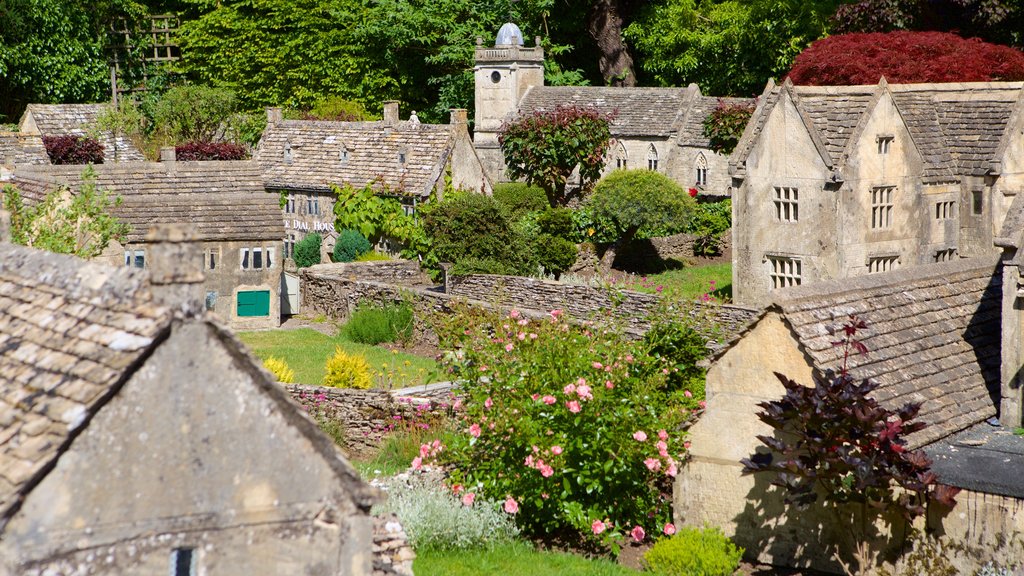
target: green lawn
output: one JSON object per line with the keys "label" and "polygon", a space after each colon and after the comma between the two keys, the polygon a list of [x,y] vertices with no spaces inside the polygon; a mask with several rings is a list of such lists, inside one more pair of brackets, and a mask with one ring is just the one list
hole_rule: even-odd
{"label": "green lawn", "polygon": [[731,300],[732,290],[731,282],[732,278],[732,270],[731,263],[703,265],[673,269],[659,273],[635,277],[625,283],[626,288],[643,292],[657,293],[660,285],[663,294],[685,298],[698,298],[707,292],[720,299]]}
{"label": "green lawn", "polygon": [[589,560],[579,556],[560,553],[535,551],[529,544],[518,543],[498,547],[491,551],[453,552],[418,552],[414,565],[414,571],[417,576],[513,576],[518,575],[541,576],[635,576],[640,573],[605,560]]}
{"label": "green lawn", "polygon": [[308,327],[294,330],[279,330],[240,332],[238,337],[252,349],[254,354],[261,359],[273,356],[283,359],[294,371],[296,383],[311,384],[320,384],[323,378],[325,362],[334,352],[336,346],[340,346],[346,353],[362,355],[374,371],[378,385],[386,387],[389,383],[397,388],[428,383],[438,380],[439,373],[435,360],[407,354],[396,353],[380,347],[354,343],[341,336],[330,337]]}

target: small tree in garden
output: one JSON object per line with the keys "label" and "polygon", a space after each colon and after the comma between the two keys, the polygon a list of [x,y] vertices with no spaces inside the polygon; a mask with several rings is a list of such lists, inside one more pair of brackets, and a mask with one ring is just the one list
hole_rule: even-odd
{"label": "small tree in garden", "polygon": [[303,268],[321,263],[321,249],[322,239],[320,235],[316,233],[312,233],[307,235],[294,246],[293,259],[298,268]]}
{"label": "small tree in garden", "polygon": [[678,226],[688,220],[696,202],[676,183],[663,174],[647,170],[615,170],[598,183],[587,203],[597,216],[607,218],[614,222],[620,237],[615,245],[606,251],[602,259],[602,267],[609,269],[614,259],[616,248],[632,240],[641,227],[665,227]]}
{"label": "small tree in garden", "polygon": [[234,91],[214,87],[188,84],[173,87],[163,94],[153,107],[153,122],[162,139],[167,142],[214,142],[224,140],[230,120],[237,110],[237,99]]}
{"label": "small tree in garden", "polygon": [[374,188],[379,183],[369,182],[362,188],[332,186],[332,190],[338,197],[334,209],[336,231],[356,230],[373,243],[385,238],[399,242],[402,247],[401,254],[403,258],[418,259],[425,268],[432,269],[436,267],[437,261],[430,240],[416,216],[407,214],[398,200],[381,195],[390,192],[385,186],[379,186],[381,194]]}
{"label": "small tree in garden", "polygon": [[430,238],[437,257],[442,261],[455,263],[455,273],[528,274],[533,268],[528,240],[513,227],[506,212],[498,202],[492,197],[474,193],[455,193],[447,196],[443,201],[430,206],[423,211],[423,228]]}
{"label": "small tree in garden", "polygon": [[882,407],[871,395],[879,386],[866,380],[858,383],[848,374],[847,363],[852,354],[867,354],[867,349],[855,336],[868,327],[861,319],[851,315],[843,327],[843,337],[832,345],[843,347],[843,362],[835,378],[819,380],[814,387],[806,387],[780,374],[775,374],[787,391],[781,400],[760,403],[759,418],[778,432],[775,436],[757,436],[772,454],[756,454],[742,461],[745,473],[769,472],[775,475],[772,484],[784,490],[786,503],[805,509],[820,498],[831,504],[861,504],[863,523],[868,509],[897,514],[909,521],[925,512],[924,505],[929,497],[950,506],[958,489],[937,485],[929,458],[921,450],[907,451],[904,435],[921,430],[926,424],[914,421],[920,409],[920,403],[908,403],[895,410]]}
{"label": "small tree in garden", "polygon": [[586,191],[599,179],[605,163],[605,156],[611,143],[610,117],[593,108],[563,105],[552,111],[529,114],[502,125],[498,138],[506,162],[509,178],[521,179],[544,190],[552,207],[566,204],[570,198],[566,191],[568,179],[578,167],[581,191]]}
{"label": "small tree in garden", "polygon": [[891,83],[1002,81],[1024,80],[1024,52],[1013,48],[987,43],[977,39],[966,39],[951,33],[898,31],[887,33],[856,33],[831,36],[813,43],[797,57],[788,75],[795,85],[841,85],[876,84],[883,75]]}
{"label": "small tree in garden", "polygon": [[709,139],[711,149],[719,153],[729,154],[733,151],[756,107],[756,102],[730,104],[720,100],[716,106],[703,121],[703,134]]}

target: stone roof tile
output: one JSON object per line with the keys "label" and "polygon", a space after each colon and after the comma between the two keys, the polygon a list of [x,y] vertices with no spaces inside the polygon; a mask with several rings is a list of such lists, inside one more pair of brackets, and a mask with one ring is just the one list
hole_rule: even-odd
{"label": "stone roof tile", "polygon": [[[29,104],[22,118],[22,124],[30,113],[41,136],[57,136],[68,135],[85,136],[93,132],[99,115],[109,104],[98,103],[96,104]],[[142,161],[146,159],[141,151],[125,137],[120,135],[115,136],[110,130],[99,133],[98,139],[104,147],[106,161],[125,162]]]}
{"label": "stone roof tile", "polygon": [[49,158],[40,136],[36,134],[26,134],[10,132],[0,132],[0,165],[8,166],[23,165],[43,165],[50,164]]}
{"label": "stone roof tile", "polygon": [[819,374],[838,370],[842,360],[842,349],[832,345],[839,338],[833,334],[853,312],[867,322],[869,328],[858,336],[869,350],[868,354],[853,356],[848,363],[851,375],[857,379],[868,378],[878,383],[877,399],[892,408],[908,401],[923,401],[920,419],[929,426],[908,438],[913,447],[928,444],[996,414],[994,398],[999,388],[1001,279],[994,259],[983,258],[942,263],[789,289],[781,292],[775,303],[794,330]]}
{"label": "stone roof tile", "polygon": [[606,114],[615,114],[610,127],[613,137],[667,137],[680,131],[680,124],[683,115],[689,107],[691,96],[698,94],[696,90],[685,88],[632,88],[610,87],[536,86],[529,89],[520,101],[519,114],[529,114],[540,111],[552,111],[560,105],[570,105],[594,107]]}
{"label": "stone roof tile", "polygon": [[710,97],[697,95],[692,101],[680,125],[679,135],[677,141],[680,146],[685,146],[701,148],[710,148],[710,141],[704,134],[704,121],[720,102],[726,105],[753,104],[756,100],[752,99],[724,97],[726,98]]}
{"label": "stone roof tile", "polygon": [[378,181],[392,191],[425,196],[430,194],[438,184],[455,144],[454,128],[450,125],[423,124],[404,121],[388,128],[383,122],[350,122],[286,120],[267,127],[253,158],[260,167],[268,188],[325,191],[333,184],[347,184],[359,188]]}

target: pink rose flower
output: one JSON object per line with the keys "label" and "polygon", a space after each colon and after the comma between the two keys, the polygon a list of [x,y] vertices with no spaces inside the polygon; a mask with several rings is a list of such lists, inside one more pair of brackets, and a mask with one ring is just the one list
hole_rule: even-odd
{"label": "pink rose flower", "polygon": [[514,348],[513,344],[511,343],[509,343],[505,345],[505,348],[506,352],[511,352]]}
{"label": "pink rose flower", "polygon": [[631,531],[631,535],[632,539],[636,542],[642,542],[646,535],[644,530],[641,526],[637,525]]}
{"label": "pink rose flower", "polygon": [[475,493],[471,492],[467,492],[462,498],[462,503],[464,506],[471,507],[475,500]]}
{"label": "pink rose flower", "polygon": [[605,523],[600,520],[595,520],[591,526],[592,531],[594,535],[598,535],[602,533],[607,529]]}
{"label": "pink rose flower", "polygon": [[474,437],[479,437],[481,433],[481,427],[477,424],[475,423],[471,425],[469,429],[469,433]]}
{"label": "pink rose flower", "polygon": [[519,511],[519,506],[517,502],[510,495],[504,503],[503,508],[506,513],[511,514],[515,514]]}
{"label": "pink rose flower", "polygon": [[674,478],[678,472],[677,464],[675,461],[671,461],[666,471],[667,475]]}
{"label": "pink rose flower", "polygon": [[701,409],[705,409],[706,407],[706,402],[704,401],[700,401],[699,400],[698,405]]}
{"label": "pink rose flower", "polygon": [[668,437],[668,436],[667,432],[663,429],[657,432],[659,439],[663,441],[667,441]]}
{"label": "pink rose flower", "polygon": [[530,332],[529,337],[531,340],[535,340],[538,337],[537,334],[533,333],[531,333]]}
{"label": "pink rose flower", "polygon": [[553,475],[553,468],[549,465],[544,465],[540,467],[541,476],[547,478]]}
{"label": "pink rose flower", "polygon": [[430,446],[428,444],[424,444],[420,446],[419,454],[421,457],[425,457],[429,454],[430,450]]}
{"label": "pink rose flower", "polygon": [[557,399],[553,396],[549,395],[545,395],[542,399],[543,402],[548,405],[551,405],[557,402]]}
{"label": "pink rose flower", "polygon": [[603,368],[603,364],[600,362],[596,362],[595,360],[592,365],[594,369],[598,369],[599,370]]}
{"label": "pink rose flower", "polygon": [[576,384],[569,384],[563,387],[563,392],[565,395],[569,395],[575,392],[576,388]]}
{"label": "pink rose flower", "polygon": [[489,409],[493,406],[493,402],[491,398],[489,397],[485,400],[484,405],[485,409]]}
{"label": "pink rose flower", "polygon": [[667,446],[666,441],[660,440],[656,444],[656,448],[658,449],[659,455],[663,458],[668,458]]}
{"label": "pink rose flower", "polygon": [[552,454],[558,456],[556,455],[560,455],[563,451],[562,447],[557,445],[555,445],[550,448]]}
{"label": "pink rose flower", "polygon": [[691,391],[687,390],[684,391],[684,396],[688,398],[692,397],[692,395]]}
{"label": "pink rose flower", "polygon": [[644,460],[645,466],[651,471],[656,471],[660,468],[661,464],[660,460],[652,458],[648,458]]}
{"label": "pink rose flower", "polygon": [[549,313],[552,318],[552,319],[556,319],[563,315],[563,311],[561,310],[551,310]]}
{"label": "pink rose flower", "polygon": [[533,468],[534,466],[534,459],[532,455],[528,455],[525,459],[524,461],[524,465],[528,467]]}
{"label": "pink rose flower", "polygon": [[664,534],[670,536],[676,533],[676,527],[671,523],[666,523],[663,529]]}
{"label": "pink rose flower", "polygon": [[626,362],[631,363],[634,361],[634,357],[630,354],[627,354],[625,357]]}
{"label": "pink rose flower", "polygon": [[614,384],[611,380],[607,380],[605,383],[605,387],[608,389],[612,389],[614,388]]}
{"label": "pink rose flower", "polygon": [[526,334],[522,332],[521,332],[517,334],[517,339],[521,341],[524,341],[526,337]]}
{"label": "pink rose flower", "polygon": [[509,314],[509,316],[513,319],[517,319],[520,315],[519,311],[516,309],[512,309]]}
{"label": "pink rose flower", "polygon": [[581,411],[581,407],[578,401],[574,400],[566,402],[566,405],[570,412],[574,413],[578,413]]}
{"label": "pink rose flower", "polygon": [[641,442],[645,442],[647,440],[647,436],[645,432],[643,431],[637,431],[633,433],[633,438],[637,441]]}
{"label": "pink rose flower", "polygon": [[454,494],[460,494],[464,489],[464,487],[460,484],[455,484],[452,488]]}
{"label": "pink rose flower", "polygon": [[578,395],[581,399],[588,400],[593,399],[593,395],[589,386],[584,384],[585,385],[578,386],[576,391]]}
{"label": "pink rose flower", "polygon": [[422,458],[420,457],[416,457],[412,460],[411,465],[411,467],[415,470],[420,470],[422,467]]}

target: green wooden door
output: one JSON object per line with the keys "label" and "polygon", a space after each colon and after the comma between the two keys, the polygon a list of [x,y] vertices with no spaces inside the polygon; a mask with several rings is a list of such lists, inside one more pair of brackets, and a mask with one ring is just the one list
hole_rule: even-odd
{"label": "green wooden door", "polygon": [[270,290],[264,290],[262,291],[240,291],[237,295],[237,316],[242,317],[262,317],[269,316],[270,312]]}

